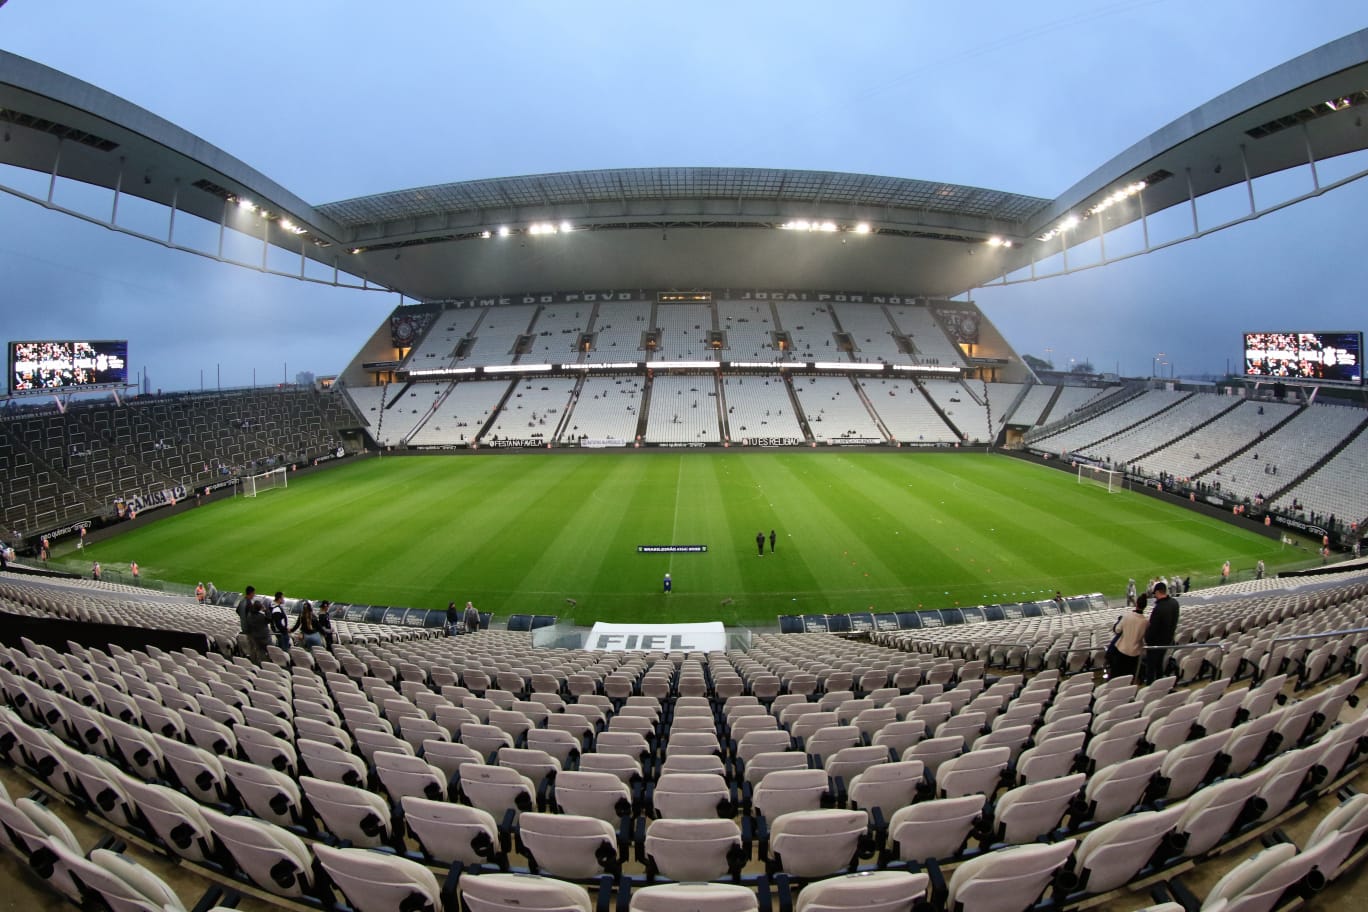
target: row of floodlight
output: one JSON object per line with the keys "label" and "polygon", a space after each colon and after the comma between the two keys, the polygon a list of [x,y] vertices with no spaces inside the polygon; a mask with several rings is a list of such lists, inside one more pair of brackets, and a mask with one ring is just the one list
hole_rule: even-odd
{"label": "row of floodlight", "polygon": [[263,207],[259,207],[247,197],[230,196],[229,201],[235,203],[240,210],[257,215],[267,221],[274,221],[283,230],[296,236],[306,234],[308,229],[296,224],[287,217],[272,212]]}

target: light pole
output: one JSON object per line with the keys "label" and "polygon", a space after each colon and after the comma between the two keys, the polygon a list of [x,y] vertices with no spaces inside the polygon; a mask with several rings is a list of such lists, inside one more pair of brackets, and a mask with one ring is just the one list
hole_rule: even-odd
{"label": "light pole", "polygon": [[1047,346],[1044,350],[1046,355],[1046,360],[1049,365],[1050,369],[1053,370],[1052,355],[1053,349]]}
{"label": "light pole", "polygon": [[1157,365],[1160,359],[1165,358],[1165,353],[1159,351],[1152,359],[1152,367],[1151,376],[1153,377],[1157,376]]}

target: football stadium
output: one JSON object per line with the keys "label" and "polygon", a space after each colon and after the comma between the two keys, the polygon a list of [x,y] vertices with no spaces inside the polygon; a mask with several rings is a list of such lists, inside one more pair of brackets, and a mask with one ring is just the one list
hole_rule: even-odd
{"label": "football stadium", "polygon": [[[1121,150],[1054,198],[855,171],[751,167],[605,167],[435,183],[313,204],[210,140],[78,76],[0,49],[0,189],[23,209],[317,291],[389,301],[332,373],[224,386],[152,389],[135,338],[6,335],[8,384],[0,421],[0,877],[18,907],[142,910],[806,912],[1199,912],[1356,908],[1368,900],[1368,690],[1368,401],[1363,388],[1363,325],[1324,325],[1313,303],[1288,306],[1284,326],[1248,322],[1238,301],[1212,303],[1243,354],[1222,376],[1184,377],[1157,351],[1140,373],[1021,351],[978,295],[1085,274],[1104,284],[1130,262],[1314,202],[1368,175],[1368,31],[1357,31],[1258,73]],[[1264,189],[1292,172],[1310,182],[1274,203]]]}

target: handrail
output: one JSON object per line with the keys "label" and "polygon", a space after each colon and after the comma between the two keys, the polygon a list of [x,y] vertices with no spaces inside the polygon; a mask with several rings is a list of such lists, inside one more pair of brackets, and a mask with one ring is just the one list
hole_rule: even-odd
{"label": "handrail", "polygon": [[1283,636],[1274,638],[1271,642],[1275,643],[1282,642],[1286,642],[1309,639],[1316,639],[1362,633],[1368,633],[1368,627],[1356,628],[1323,632],[1319,633]]}

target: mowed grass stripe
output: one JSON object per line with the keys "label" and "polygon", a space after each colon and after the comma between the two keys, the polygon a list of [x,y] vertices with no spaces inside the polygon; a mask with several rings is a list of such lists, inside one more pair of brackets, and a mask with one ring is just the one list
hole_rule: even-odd
{"label": "mowed grass stripe", "polygon": [[[84,557],[115,566],[136,558],[148,574],[187,583],[209,579],[228,590],[246,585],[335,600],[439,607],[472,598],[484,610],[556,614],[578,620],[724,620],[768,625],[779,612],[890,610],[1010,600],[1051,592],[1120,591],[1126,577],[1190,572],[1209,581],[1225,558],[1248,567],[1261,556],[1273,566],[1301,557],[1256,534],[1135,493],[1108,494],[1065,473],[994,454],[735,450],[719,453],[509,454],[364,460],[292,480],[289,489],[252,499],[229,499],[148,524],[94,546]],[[640,544],[707,544],[707,554],[640,555]],[[755,532],[778,532],[778,553],[755,556]],[[661,577],[668,568],[676,580],[672,596],[661,595]]]}

